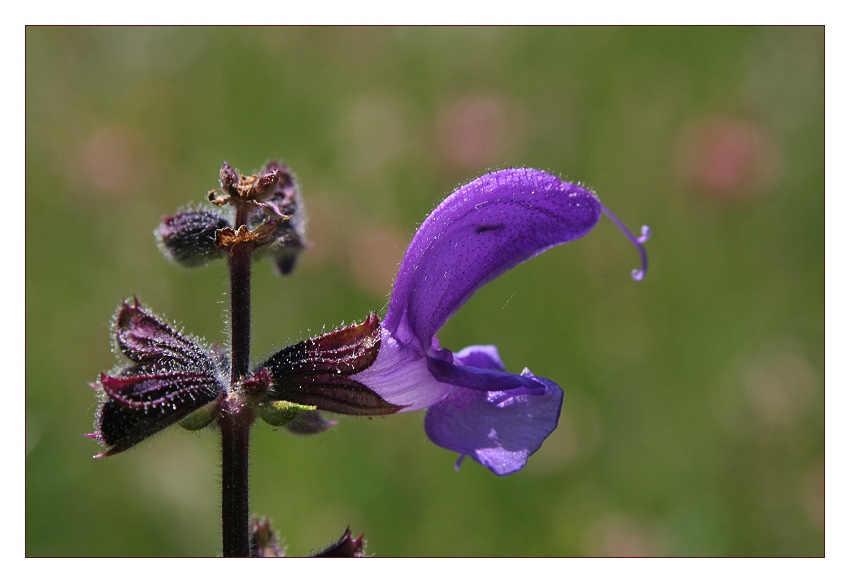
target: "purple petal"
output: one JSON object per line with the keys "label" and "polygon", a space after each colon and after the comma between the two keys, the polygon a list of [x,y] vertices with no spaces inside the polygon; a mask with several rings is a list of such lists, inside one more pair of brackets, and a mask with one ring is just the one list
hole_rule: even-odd
{"label": "purple petal", "polygon": [[502,371],[506,370],[498,352],[497,346],[492,345],[472,345],[454,353],[453,358],[465,366]]}
{"label": "purple petal", "polygon": [[282,427],[290,432],[297,435],[311,435],[320,433],[337,425],[338,421],[324,419],[319,411],[306,411]]}
{"label": "purple petal", "polygon": [[[564,393],[558,385],[547,379],[536,377],[526,370],[521,376],[542,383],[544,391],[520,389],[486,392],[457,387],[453,388],[443,400],[428,409],[425,420],[425,427],[428,437],[438,445],[474,459],[498,475],[506,475],[520,470],[525,464],[528,457],[538,449],[557,425]],[[493,347],[470,347],[455,355],[455,363],[464,366],[473,362],[483,368],[500,369],[501,362]]]}
{"label": "purple petal", "polygon": [[537,450],[556,427],[563,396],[562,390],[553,382],[546,379],[539,379],[547,386],[544,395],[512,394],[516,391],[493,392],[489,393],[461,388],[454,389],[443,401],[428,409],[425,420],[425,431],[434,444],[472,458],[498,475],[506,475],[520,470],[526,464],[527,458]]}
{"label": "purple petal", "polygon": [[601,214],[600,204],[592,192],[541,171],[529,169],[508,169],[483,176],[461,187],[441,203],[422,224],[403,258],[383,326],[403,344],[424,354],[429,349],[432,336],[479,288],[508,270],[553,246],[571,241],[584,235],[596,225]]}
{"label": "purple petal", "polygon": [[441,400],[450,390],[452,386],[437,381],[429,370],[428,363],[429,359],[426,355],[399,342],[390,332],[382,328],[380,349],[374,363],[368,368],[349,377],[367,386],[388,402],[405,407],[403,411],[410,411],[431,406]]}
{"label": "purple petal", "polygon": [[521,387],[528,389],[539,389],[534,393],[541,393],[544,385],[532,377],[527,377],[489,368],[459,365],[436,358],[428,357],[428,369],[434,376],[436,380],[453,386],[482,391],[502,391],[514,389]]}

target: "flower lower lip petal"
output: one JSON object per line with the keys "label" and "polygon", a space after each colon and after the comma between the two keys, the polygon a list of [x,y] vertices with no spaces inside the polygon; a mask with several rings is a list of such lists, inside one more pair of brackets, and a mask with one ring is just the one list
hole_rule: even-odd
{"label": "flower lower lip petal", "polygon": [[438,445],[474,459],[498,475],[506,475],[522,469],[530,455],[534,453],[557,426],[564,393],[558,385],[547,379],[537,378],[546,388],[542,394],[532,395],[509,391],[499,394],[502,398],[494,399],[489,398],[493,393],[464,389],[454,389],[445,399],[428,409],[425,420],[425,427],[428,437]]}
{"label": "flower lower lip petal", "polygon": [[515,374],[502,371],[468,366],[464,366],[428,357],[428,368],[437,381],[459,387],[482,391],[505,391],[522,387],[526,389],[535,390],[539,393],[543,391],[544,384],[533,377]]}

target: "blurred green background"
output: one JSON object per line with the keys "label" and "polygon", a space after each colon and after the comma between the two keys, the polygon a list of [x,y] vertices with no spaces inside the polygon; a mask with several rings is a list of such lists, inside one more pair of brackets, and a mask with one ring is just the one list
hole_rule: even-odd
{"label": "blurred green background", "polygon": [[456,474],[453,455],[426,440],[420,412],[377,419],[344,418],[334,430],[306,439],[258,424],[252,446],[252,510],[272,517],[292,555],[305,555],[337,538],[347,525],[368,537],[368,553],[381,556],[823,555],[824,541],[824,31],[821,27],[647,28],[90,28],[28,27],[26,33],[26,545],[27,555],[212,555],[220,553],[217,435],[169,429],[125,454],[93,461],[98,446],[80,435],[91,430],[97,399],[87,384],[114,365],[108,322],[121,300],[135,294],[153,310],[212,342],[223,340],[227,288],[224,262],[199,270],[181,270],[162,259],[150,234],[163,215],[205,198],[224,159],[247,174],[274,156],[285,159],[298,174],[310,217],[307,234],[314,244],[291,279],[278,279],[264,262],[254,267],[253,357],[385,307],[397,264],[418,223],[455,186],[495,168],[530,165],[588,185],[633,229],[651,224],[650,273],[642,284],[629,279],[639,260],[632,246],[606,218],[588,237],[523,264],[478,293],[440,333],[442,345],[456,350],[476,342],[497,344],[509,370],[528,368],[561,384],[567,394],[560,426],[522,472],[500,479],[468,459]]}

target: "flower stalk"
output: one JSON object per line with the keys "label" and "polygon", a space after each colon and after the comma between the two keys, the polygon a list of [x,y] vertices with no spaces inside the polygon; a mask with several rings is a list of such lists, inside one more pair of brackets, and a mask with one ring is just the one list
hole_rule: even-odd
{"label": "flower stalk", "polygon": [[[250,329],[251,307],[250,297],[251,287],[251,263],[252,245],[248,243],[238,243],[231,248],[229,260],[231,302],[230,318],[231,322],[231,373],[230,378],[232,390],[248,374],[250,366]],[[243,216],[241,225],[237,221],[237,227],[245,224]]]}
{"label": "flower stalk", "polygon": [[[230,318],[231,324],[231,364],[230,387],[219,413],[219,425],[221,432],[222,462],[222,531],[223,551],[224,557],[246,557],[250,555],[249,500],[249,448],[250,429],[255,416],[251,407],[247,406],[239,389],[242,379],[248,374],[250,365],[250,319],[251,315],[250,288],[252,243],[237,243],[231,250],[229,261],[231,304]],[[244,208],[238,208],[235,224],[237,229],[247,223]]]}
{"label": "flower stalk", "polygon": [[249,500],[249,435],[254,416],[251,408],[245,406],[239,397],[226,399],[219,416],[219,425],[221,433],[222,453],[222,533],[223,553],[224,557],[250,557]]}

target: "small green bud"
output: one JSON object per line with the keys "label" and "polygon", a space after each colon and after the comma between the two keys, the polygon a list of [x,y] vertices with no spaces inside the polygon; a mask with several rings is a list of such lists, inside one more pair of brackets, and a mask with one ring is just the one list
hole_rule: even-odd
{"label": "small green bud", "polygon": [[218,404],[216,400],[187,415],[178,424],[185,429],[192,431],[196,431],[204,428],[212,422],[216,415]]}
{"label": "small green bud", "polygon": [[294,420],[303,413],[316,410],[315,406],[302,405],[285,401],[274,401],[260,404],[257,409],[262,419],[271,425],[276,426],[282,426],[286,425]]}

